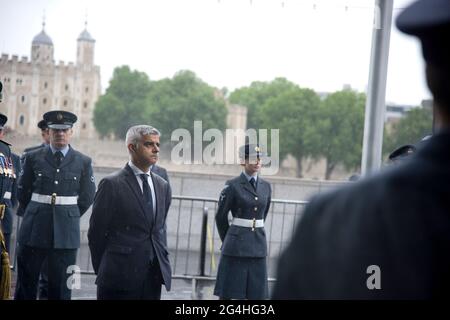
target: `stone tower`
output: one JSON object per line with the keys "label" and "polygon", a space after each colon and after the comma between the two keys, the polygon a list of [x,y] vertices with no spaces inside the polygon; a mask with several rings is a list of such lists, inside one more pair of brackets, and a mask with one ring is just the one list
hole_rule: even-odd
{"label": "stone tower", "polygon": [[100,68],[94,64],[94,49],[95,41],[87,30],[87,22],[77,41],[77,56],[76,65],[71,62],[66,64],[62,60],[55,64],[54,57],[54,43],[45,30],[45,23],[44,21],[42,31],[33,38],[31,49],[31,61],[26,57],[20,58],[13,54],[11,60],[8,54],[2,54],[0,60],[0,74],[4,87],[4,102],[1,112],[6,114],[9,119],[7,124],[15,133],[28,136],[39,135],[37,124],[45,112],[58,109],[65,110],[75,113],[78,117],[78,121],[74,126],[74,138],[80,138],[91,139],[97,136],[93,123],[93,113],[95,104],[101,93]]}

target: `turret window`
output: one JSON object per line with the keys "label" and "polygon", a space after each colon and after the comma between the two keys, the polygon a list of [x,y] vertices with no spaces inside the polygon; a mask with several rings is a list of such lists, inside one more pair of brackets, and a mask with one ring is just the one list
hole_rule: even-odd
{"label": "turret window", "polygon": [[88,105],[87,102],[84,102],[84,108],[86,109]]}
{"label": "turret window", "polygon": [[63,102],[64,107],[66,107],[68,103],[67,100],[64,100],[64,104]]}
{"label": "turret window", "polygon": [[25,121],[25,119],[24,115],[20,115],[19,120],[20,127],[21,126],[23,126]]}
{"label": "turret window", "polygon": [[86,87],[85,89],[85,93],[88,93],[89,89],[89,87]]}
{"label": "turret window", "polygon": [[67,84],[65,86],[65,91],[68,91],[69,88]]}
{"label": "turret window", "polygon": [[48,85],[48,84],[46,81],[44,84],[44,89],[47,89]]}
{"label": "turret window", "polygon": [[47,99],[45,98],[43,98],[43,104],[45,105],[47,103]]}
{"label": "turret window", "polygon": [[25,103],[25,99],[26,100],[24,95],[22,95],[21,98],[21,102],[24,103]]}

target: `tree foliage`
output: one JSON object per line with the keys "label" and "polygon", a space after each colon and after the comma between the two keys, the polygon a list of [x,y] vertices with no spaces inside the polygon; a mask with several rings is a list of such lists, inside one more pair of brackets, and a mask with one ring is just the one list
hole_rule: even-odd
{"label": "tree foliage", "polygon": [[154,124],[165,134],[169,136],[173,130],[180,128],[186,129],[193,134],[194,121],[202,121],[203,130],[214,128],[221,130],[225,129],[227,112],[224,99],[216,98],[214,88],[210,86],[197,77],[192,71],[180,71],[171,79],[164,79],[153,83],[151,91],[147,97],[147,103],[148,107],[145,114],[145,119]]}
{"label": "tree foliage", "polygon": [[323,156],[326,160],[326,166],[325,179],[330,179],[332,173],[338,164],[342,164],[348,170],[359,168],[361,161],[364,127],[365,95],[349,90],[342,90],[334,93],[326,97],[321,105],[319,115],[320,120],[315,127],[317,131],[317,135],[322,137],[319,141],[316,152]]}
{"label": "tree foliage", "polygon": [[142,123],[142,117],[146,108],[146,96],[151,88],[151,83],[148,77],[145,73],[136,71],[131,71],[128,66],[123,66],[115,69],[111,80],[105,94],[100,97],[95,107],[94,114],[94,125],[101,136],[105,136],[113,134],[118,138],[124,138],[127,130],[130,126]]}

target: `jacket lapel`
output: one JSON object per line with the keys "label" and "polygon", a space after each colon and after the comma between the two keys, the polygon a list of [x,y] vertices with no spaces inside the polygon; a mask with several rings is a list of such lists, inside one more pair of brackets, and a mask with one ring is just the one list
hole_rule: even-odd
{"label": "jacket lapel", "polygon": [[141,213],[149,225],[150,228],[152,223],[148,218],[147,218],[145,205],[143,195],[133,171],[129,166],[128,164],[127,164],[124,169],[125,173],[125,179],[127,183],[132,191],[141,207]]}
{"label": "jacket lapel", "polygon": [[257,196],[257,194],[255,190],[251,184],[249,182],[244,174],[245,173],[241,173],[241,178],[240,182],[244,189],[256,196]]}

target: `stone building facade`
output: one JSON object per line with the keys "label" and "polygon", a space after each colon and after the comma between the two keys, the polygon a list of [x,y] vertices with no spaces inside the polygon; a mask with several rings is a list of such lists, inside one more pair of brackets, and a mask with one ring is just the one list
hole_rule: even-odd
{"label": "stone building facade", "polygon": [[94,64],[95,41],[86,29],[82,31],[77,40],[77,59],[76,64],[70,62],[66,64],[62,61],[56,64],[53,58],[54,46],[52,41],[45,31],[45,23],[43,23],[43,30],[32,40],[31,55],[31,61],[26,57],[19,58],[16,54],[10,58],[8,54],[2,54],[0,60],[0,78],[4,86],[4,100],[0,111],[8,116],[8,126],[15,134],[27,136],[37,135],[39,131],[37,124],[45,112],[58,109],[73,112],[78,116],[78,120],[74,127],[74,137],[84,139],[91,139],[97,136],[93,122],[93,113],[95,104],[101,93],[100,68]]}

